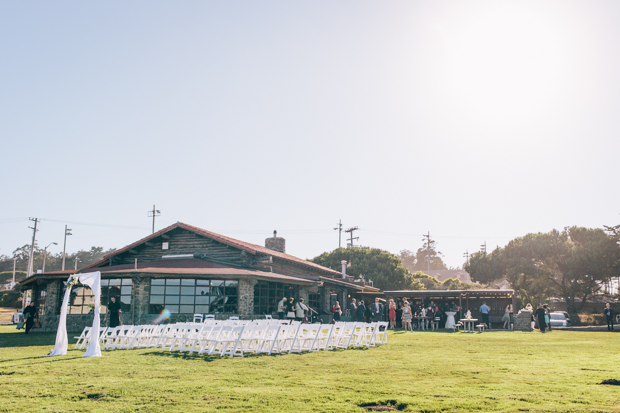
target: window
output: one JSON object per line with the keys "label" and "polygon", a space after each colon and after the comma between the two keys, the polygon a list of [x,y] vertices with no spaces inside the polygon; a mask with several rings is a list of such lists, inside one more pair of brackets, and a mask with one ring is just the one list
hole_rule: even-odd
{"label": "window", "polygon": [[[129,278],[121,279],[101,279],[101,286],[100,309],[101,314],[105,314],[111,297],[115,297],[118,302],[120,302],[122,312],[131,312],[132,286],[132,280]],[[94,312],[94,296],[93,292],[89,287],[78,284],[72,288],[68,308],[68,314],[89,314]],[[66,289],[66,284],[63,289],[63,296]]]}
{"label": "window", "polygon": [[110,302],[110,297],[115,297],[116,301],[120,303],[122,312],[131,312],[132,286],[132,278],[124,278],[122,279],[101,279],[101,313],[104,314],[107,312],[107,307]]}
{"label": "window", "polygon": [[40,297],[38,305],[39,313],[41,315],[45,315],[46,294],[46,290],[41,290],[40,293]]}
{"label": "window", "polygon": [[199,313],[206,314],[237,314],[237,293],[238,281],[234,280],[175,279],[151,279],[151,285],[149,313],[158,314],[165,308],[172,313],[189,314]]}
{"label": "window", "polygon": [[308,302],[308,306],[318,313],[320,313],[320,295],[318,294],[309,294]]}
{"label": "window", "polygon": [[254,314],[273,314],[277,312],[277,303],[284,297],[298,297],[298,287],[296,286],[279,283],[265,282],[258,282],[254,288]]}

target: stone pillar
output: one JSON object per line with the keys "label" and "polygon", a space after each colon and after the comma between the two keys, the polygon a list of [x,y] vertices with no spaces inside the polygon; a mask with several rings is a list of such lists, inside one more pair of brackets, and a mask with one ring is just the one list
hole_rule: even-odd
{"label": "stone pillar", "polygon": [[150,289],[151,277],[134,276],[132,279],[133,288],[132,289],[132,303],[134,323],[137,324],[147,324],[152,321],[150,318],[154,319],[157,315],[149,318]]}
{"label": "stone pillar", "polygon": [[254,312],[254,287],[257,283],[257,279],[239,279],[238,290],[237,289],[238,299],[238,314],[241,316],[252,316]]}
{"label": "stone pillar", "polygon": [[307,304],[309,300],[309,291],[308,291],[306,286],[300,286],[299,291],[299,297],[300,299],[303,298],[305,303]]}
{"label": "stone pillar", "polygon": [[532,313],[528,311],[522,310],[514,317],[514,331],[525,331],[532,332]]}

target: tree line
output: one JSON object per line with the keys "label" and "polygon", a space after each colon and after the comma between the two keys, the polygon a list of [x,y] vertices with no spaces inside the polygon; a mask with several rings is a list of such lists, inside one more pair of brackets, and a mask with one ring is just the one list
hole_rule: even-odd
{"label": "tree line", "polygon": [[531,302],[532,304],[545,301],[552,296],[565,300],[569,313],[575,314],[583,310],[586,303],[596,296],[606,296],[605,287],[615,278],[620,277],[620,225],[601,229],[591,229],[580,227],[567,227],[561,231],[555,230],[545,233],[528,234],[510,241],[504,248],[497,248],[490,253],[480,252],[472,254],[465,269],[474,281],[487,285],[503,279],[507,280],[515,291],[520,303]]}
{"label": "tree line", "polygon": [[[4,255],[0,255],[0,273],[5,277],[8,272],[12,278],[13,265],[13,257],[17,258],[16,262],[17,280],[24,278],[27,270],[31,245],[25,245],[16,249],[11,256]],[[66,254],[65,261],[65,269],[74,269],[77,261],[77,268],[79,269],[99,261],[106,255],[114,251],[115,249],[104,250],[104,248],[94,246],[89,250],[82,250],[75,252]],[[38,247],[35,243],[33,259],[33,269],[34,273],[43,269],[43,262],[45,256],[45,272],[62,270],[62,251],[55,254]],[[0,285],[4,281],[0,279]]]}

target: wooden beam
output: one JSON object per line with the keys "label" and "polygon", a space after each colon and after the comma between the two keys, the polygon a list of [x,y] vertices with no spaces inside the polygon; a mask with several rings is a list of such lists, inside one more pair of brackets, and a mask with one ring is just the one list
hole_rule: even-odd
{"label": "wooden beam", "polygon": [[128,253],[132,254],[136,254],[140,253],[138,251],[134,249],[130,249],[129,251],[128,249]]}
{"label": "wooden beam", "polygon": [[164,239],[170,239],[170,236],[166,234],[161,234],[161,237]]}

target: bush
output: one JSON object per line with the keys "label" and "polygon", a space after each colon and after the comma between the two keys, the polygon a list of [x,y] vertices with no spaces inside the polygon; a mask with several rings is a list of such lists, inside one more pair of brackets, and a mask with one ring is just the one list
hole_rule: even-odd
{"label": "bush", "polygon": [[5,290],[0,292],[0,307],[21,308],[22,304],[22,294],[15,290]]}

